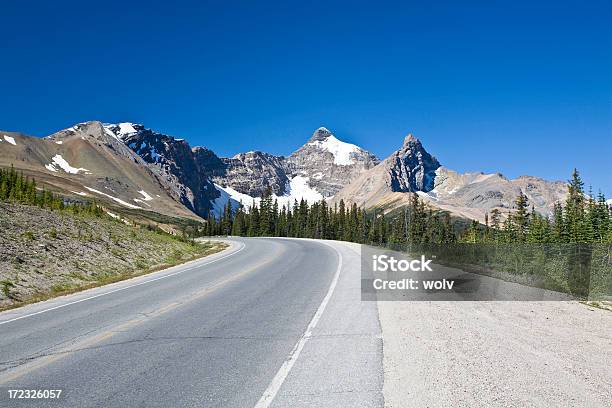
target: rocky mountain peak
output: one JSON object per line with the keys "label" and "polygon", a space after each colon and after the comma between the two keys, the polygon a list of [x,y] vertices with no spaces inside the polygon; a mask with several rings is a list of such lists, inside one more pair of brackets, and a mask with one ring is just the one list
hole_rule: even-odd
{"label": "rocky mountain peak", "polygon": [[417,145],[415,144],[421,145],[421,143],[419,139],[415,137],[412,133],[409,133],[404,139],[403,146],[404,146]]}
{"label": "rocky mountain peak", "polygon": [[308,143],[319,141],[324,141],[328,138],[333,136],[333,135],[327,128],[323,127],[319,127],[313,134],[309,140],[308,139]]}
{"label": "rocky mountain peak", "polygon": [[422,145],[419,139],[410,134],[405,139],[402,147],[385,160],[387,169],[390,175],[390,186],[393,192],[414,192],[421,191],[426,192],[430,191],[434,188],[435,172],[441,165],[436,158],[429,154]]}

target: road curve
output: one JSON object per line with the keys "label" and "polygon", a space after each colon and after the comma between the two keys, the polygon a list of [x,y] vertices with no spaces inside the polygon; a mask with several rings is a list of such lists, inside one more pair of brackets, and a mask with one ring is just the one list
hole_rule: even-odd
{"label": "road curve", "polygon": [[[308,240],[261,238],[253,239],[235,238],[228,250],[200,260],[137,278],[28,306],[0,314],[0,406],[95,407],[186,407],[383,406],[382,340],[376,302],[360,302],[359,255],[350,244]],[[7,389],[63,389],[61,400],[9,401]]]}

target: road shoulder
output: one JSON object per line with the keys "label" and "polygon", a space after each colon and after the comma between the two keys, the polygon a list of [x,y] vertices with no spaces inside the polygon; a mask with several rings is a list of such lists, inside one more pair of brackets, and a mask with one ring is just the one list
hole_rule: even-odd
{"label": "road shoulder", "polygon": [[609,311],[588,307],[577,302],[378,302],[384,344],[384,394],[386,407],[412,407],[497,406],[534,406],[601,407],[608,406],[612,400],[612,337],[610,333],[612,315]]}

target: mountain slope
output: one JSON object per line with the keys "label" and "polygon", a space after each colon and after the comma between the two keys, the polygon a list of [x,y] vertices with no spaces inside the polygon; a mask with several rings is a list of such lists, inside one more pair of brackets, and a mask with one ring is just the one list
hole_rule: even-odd
{"label": "mountain slope", "polygon": [[333,197],[332,202],[338,202],[342,199],[346,202],[355,203],[361,206],[369,207],[374,206],[385,200],[390,193],[411,193],[419,191],[428,191],[434,188],[435,172],[440,166],[437,160],[426,151],[419,140],[412,135],[408,135],[399,149],[377,165],[359,175],[356,179],[341,190]]}
{"label": "mountain slope", "polygon": [[0,146],[0,166],[5,167],[13,166],[28,176],[35,177],[39,184],[58,192],[76,199],[83,197],[105,203],[110,207],[153,211],[168,215],[197,218],[195,214],[180,203],[173,199],[169,193],[169,185],[150,168],[147,163],[124,144],[122,140],[110,132],[99,122],[86,122],[58,132],[46,138],[29,137],[18,133],[0,132],[1,137],[7,136],[14,140],[14,144],[3,142]]}
{"label": "mountain slope", "polygon": [[230,159],[221,158],[224,167],[212,173],[213,179],[220,189],[234,199],[248,206],[253,202],[257,202],[267,187],[271,187],[274,198],[279,201],[279,205],[293,206],[294,201],[304,199],[311,203],[333,196],[346,184],[377,164],[378,160],[375,156],[358,146],[340,141],[324,127],[315,131],[308,142],[287,158],[257,151],[239,154]]}
{"label": "mountain slope", "polygon": [[484,214],[498,208],[504,215],[514,209],[517,196],[522,193],[527,196],[529,204],[538,212],[546,216],[552,216],[554,204],[565,199],[567,194],[567,184],[563,182],[550,182],[537,177],[529,176],[523,176],[510,180],[500,174],[468,173],[462,174],[442,167],[437,170],[434,189],[428,193],[418,193],[422,198],[436,207],[450,211],[455,214],[474,219],[484,222]]}
{"label": "mountain slope", "polygon": [[200,150],[193,150],[184,139],[179,139],[147,129],[141,125],[129,123],[105,125],[104,129],[121,141],[142,159],[159,180],[163,180],[167,190],[174,200],[180,202],[190,210],[202,217],[206,217],[213,207],[212,202],[220,195],[209,178],[206,169],[200,165],[207,163],[204,159],[204,152]]}
{"label": "mountain slope", "polygon": [[285,158],[258,151],[252,151],[245,153],[240,153],[231,158],[222,158],[221,160],[223,167],[222,171],[213,174],[213,178],[214,182],[252,197],[261,197],[265,191],[267,187],[272,188],[273,193],[280,196],[284,195],[287,191],[289,180],[285,167]]}
{"label": "mountain slope", "polygon": [[534,206],[535,210],[545,215],[551,215],[554,204],[567,196],[567,185],[562,182],[551,182],[535,177],[523,176],[513,180],[508,180],[500,174],[468,173],[462,174],[441,166],[438,161],[425,150],[420,141],[411,135],[407,135],[401,148],[375,167],[361,174],[355,181],[344,188],[333,197],[332,202],[344,201],[366,207],[380,207],[390,210],[407,204],[410,199],[410,193],[416,193],[431,206],[448,211],[457,216],[484,221],[485,214],[495,208],[500,209],[504,214],[512,210],[516,199],[521,192],[529,198],[529,204]]}
{"label": "mountain slope", "polygon": [[362,173],[378,164],[379,160],[372,154],[358,146],[340,141],[327,128],[321,127],[315,131],[307,143],[294,152],[287,160],[287,172],[293,177],[298,176],[307,178],[309,187],[318,192],[324,197],[328,198],[334,195],[346,185],[355,179]]}

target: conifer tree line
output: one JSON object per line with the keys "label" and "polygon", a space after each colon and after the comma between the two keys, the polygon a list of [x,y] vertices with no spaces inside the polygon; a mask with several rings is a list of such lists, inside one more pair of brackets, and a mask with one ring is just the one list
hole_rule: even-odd
{"label": "conifer tree line", "polygon": [[33,205],[52,210],[63,211],[69,211],[76,214],[86,214],[98,217],[104,215],[103,209],[94,202],[72,203],[68,203],[61,196],[54,194],[43,188],[39,190],[36,183],[35,179],[23,176],[21,172],[16,172],[12,165],[10,169],[0,169],[0,201],[10,201],[24,204]]}
{"label": "conifer tree line", "polygon": [[522,193],[516,198],[515,209],[512,213],[508,213],[502,222],[502,213],[496,209],[490,212],[486,218],[484,227],[474,222],[462,238],[463,242],[478,243],[575,243],[583,244],[598,243],[612,243],[612,208],[607,204],[605,196],[600,192],[595,198],[591,190],[585,195],[584,184],[578,171],[574,170],[572,177],[568,184],[568,194],[565,203],[555,203],[552,217],[546,217],[536,212],[526,196]]}
{"label": "conifer tree line", "polygon": [[280,206],[273,197],[271,188],[267,188],[258,205],[254,201],[248,210],[243,206],[233,210],[228,202],[219,218],[210,214],[201,234],[210,236],[216,235],[292,237],[330,239],[379,245],[398,244],[498,243],[612,243],[612,208],[607,205],[604,195],[600,193],[595,199],[592,194],[585,194],[583,181],[576,169],[569,183],[568,196],[565,202],[555,204],[553,217],[549,218],[537,213],[523,192],[517,198],[514,209],[503,215],[497,208],[485,216],[485,226],[474,220],[466,230],[458,231],[454,225],[449,212],[430,209],[415,193],[411,196],[409,204],[386,215],[381,209],[363,209],[354,204],[348,206],[342,201],[332,207],[324,200],[309,205],[305,200],[295,201],[290,207]]}
{"label": "conifer tree line", "polygon": [[435,212],[427,207],[415,194],[411,199],[410,205],[398,216],[387,216],[383,211],[374,209],[366,211],[355,204],[348,206],[342,200],[331,208],[324,200],[309,205],[305,200],[295,201],[289,208],[284,206],[280,207],[277,200],[272,198],[272,190],[268,188],[257,205],[254,201],[247,211],[243,206],[233,210],[227,203],[221,217],[217,218],[209,215],[203,235],[230,235],[254,237],[261,236],[293,237],[344,240],[345,241],[383,245],[388,243],[399,244],[408,242],[431,243],[439,243],[456,242],[449,213]]}

